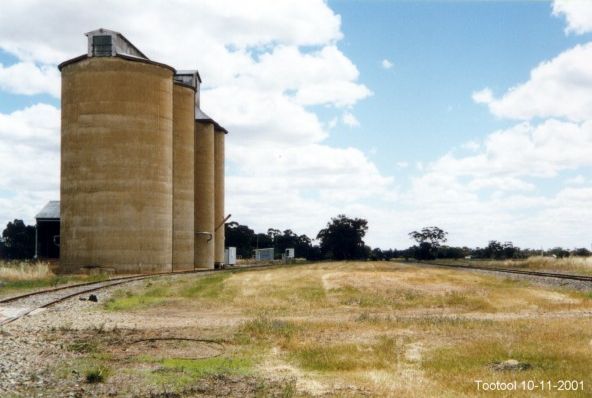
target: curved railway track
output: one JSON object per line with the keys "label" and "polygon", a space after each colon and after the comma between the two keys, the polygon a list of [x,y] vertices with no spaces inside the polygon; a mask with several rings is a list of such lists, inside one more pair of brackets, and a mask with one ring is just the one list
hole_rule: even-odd
{"label": "curved railway track", "polygon": [[216,270],[212,269],[199,269],[184,271],[170,272],[138,275],[119,277],[97,282],[89,282],[74,284],[32,292],[16,296],[0,299],[0,306],[9,303],[13,306],[12,311],[14,314],[3,319],[0,317],[0,326],[6,325],[34,312],[40,309],[47,308],[66,300],[80,295],[100,290],[109,287],[155,277],[188,274],[205,274],[217,272],[228,272],[252,269],[276,267],[278,265],[273,264],[271,265],[261,265],[249,266]]}
{"label": "curved railway track", "polygon": [[415,261],[411,263],[421,264],[444,267],[491,271],[496,272],[517,274],[531,276],[562,279],[578,281],[591,282],[592,284],[592,276],[568,274],[561,273],[520,270],[508,268],[502,268],[472,265],[429,262]]}
{"label": "curved railway track", "polygon": [[[260,265],[218,270],[206,269],[150,274],[128,276],[115,278],[103,281],[82,283],[41,290],[16,296],[0,299],[0,305],[7,304],[18,305],[14,315],[0,319],[0,326],[13,322],[37,310],[50,307],[65,300],[109,287],[154,277],[198,273],[205,274],[217,272],[227,272],[263,268],[277,267],[279,265]],[[415,261],[409,263],[452,268],[489,271],[495,272],[516,274],[539,277],[581,281],[592,283],[592,276],[578,275],[560,273],[532,271],[472,265]]]}

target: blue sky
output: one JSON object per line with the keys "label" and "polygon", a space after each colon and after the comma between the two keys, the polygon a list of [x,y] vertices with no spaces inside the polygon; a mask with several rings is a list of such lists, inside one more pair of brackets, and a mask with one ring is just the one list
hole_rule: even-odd
{"label": "blue sky", "polygon": [[[585,43],[590,36],[565,36],[563,19],[551,15],[551,1],[329,1],[330,6],[342,16],[342,28],[345,38],[339,46],[360,70],[360,78],[375,94],[356,105],[355,114],[363,127],[342,131],[330,137],[330,142],[339,145],[354,145],[369,151],[373,148],[381,148],[373,158],[382,170],[397,173],[394,163],[399,160],[428,162],[467,141],[481,138],[495,130],[507,127],[513,122],[495,117],[483,106],[470,99],[473,92],[487,86],[497,93],[502,93],[511,87],[527,80],[531,69],[538,64],[579,43]],[[395,66],[385,71],[381,66],[382,59],[389,59]]]}
{"label": "blue sky", "polygon": [[435,224],[450,232],[450,244],[481,246],[494,239],[531,247],[589,246],[592,241],[592,169],[592,2],[581,0],[528,1],[328,1],[270,2],[257,0],[239,5],[231,0],[169,3],[109,0],[47,5],[43,0],[5,1],[0,19],[0,225],[13,218],[31,219],[46,201],[59,198],[60,77],[56,64],[86,52],[85,32],[102,26],[122,32],[152,59],[183,69],[198,68],[203,79],[202,108],[231,131],[227,141],[227,207],[234,220],[264,232],[270,226],[315,236],[331,217],[341,213],[369,219],[368,244],[385,248],[409,246],[408,231]]}

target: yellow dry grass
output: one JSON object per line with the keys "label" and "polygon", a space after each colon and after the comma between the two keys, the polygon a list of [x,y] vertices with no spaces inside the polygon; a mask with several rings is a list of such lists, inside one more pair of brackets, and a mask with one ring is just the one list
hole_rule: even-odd
{"label": "yellow dry grass", "polygon": [[539,270],[588,275],[592,275],[592,256],[586,257],[575,256],[560,258],[556,258],[548,256],[533,256],[526,259],[510,260],[483,260],[479,259],[471,260],[466,260],[462,259],[456,260],[439,259],[434,261],[436,263],[444,263],[495,267],[516,268],[530,270]]}
{"label": "yellow dry grass", "polygon": [[[491,392],[477,391],[474,380],[557,380],[569,377],[583,380],[588,389],[568,393],[570,397],[588,396],[592,361],[592,295],[558,288],[533,286],[524,282],[448,269],[431,269],[390,262],[341,262],[316,264],[193,278],[174,282],[158,282],[137,290],[121,290],[106,307],[116,314],[133,310],[136,321],[146,316],[146,322],[157,313],[164,318],[169,314],[168,329],[173,328],[180,319],[211,319],[211,324],[195,326],[194,332],[226,336],[232,344],[230,351],[238,358],[247,358],[252,367],[251,371],[268,378],[296,378],[296,389],[303,394],[327,394],[335,396],[491,396]],[[509,359],[528,363],[529,369],[509,373],[494,371],[492,364]],[[532,396],[530,391],[518,391],[512,396]]]}
{"label": "yellow dry grass", "polygon": [[562,258],[558,258],[538,256],[534,256],[522,261],[510,261],[504,262],[510,266],[517,265],[523,267],[536,270],[541,269],[548,269],[577,273],[592,274],[592,257],[574,257],[576,256]]}
{"label": "yellow dry grass", "polygon": [[37,280],[48,278],[54,276],[50,268],[49,263],[43,262],[34,262],[18,261],[4,262],[0,262],[0,281],[14,281]]}

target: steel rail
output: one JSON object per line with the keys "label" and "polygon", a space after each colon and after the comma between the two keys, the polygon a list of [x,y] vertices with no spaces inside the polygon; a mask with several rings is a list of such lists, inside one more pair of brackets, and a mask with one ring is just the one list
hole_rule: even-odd
{"label": "steel rail", "polygon": [[439,263],[433,262],[418,261],[408,262],[411,263],[421,264],[453,268],[459,268],[481,270],[524,275],[542,277],[563,279],[590,282],[592,282],[592,276],[568,274],[562,273],[546,272],[519,270],[508,268],[501,268],[493,267],[458,264]]}
{"label": "steel rail", "polygon": [[163,276],[170,276],[186,274],[204,274],[222,272],[239,272],[249,270],[278,267],[284,264],[271,264],[267,265],[254,265],[235,268],[211,269],[199,269],[159,273],[145,274],[121,277],[101,281],[80,283],[32,292],[7,298],[0,300],[0,304],[13,302],[28,298],[56,292],[88,286],[88,289],[80,290],[59,297],[41,305],[35,306],[20,314],[0,321],[0,326],[8,324],[24,317],[41,308],[46,308],[76,296],[110,287],[145,279]]}

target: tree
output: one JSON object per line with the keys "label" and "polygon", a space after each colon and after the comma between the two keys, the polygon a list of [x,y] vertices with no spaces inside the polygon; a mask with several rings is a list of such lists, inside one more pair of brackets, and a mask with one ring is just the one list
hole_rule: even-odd
{"label": "tree", "polygon": [[438,249],[442,244],[446,242],[448,233],[436,226],[422,228],[422,231],[413,231],[409,233],[409,236],[418,243],[419,247],[416,248],[415,253],[415,257],[418,259],[432,259],[437,257]]}
{"label": "tree", "polygon": [[13,222],[9,222],[2,234],[5,248],[4,247],[5,254],[8,259],[29,259],[34,257],[35,247],[35,226],[26,226],[22,220],[15,219]]}
{"label": "tree", "polygon": [[555,247],[547,252],[547,254],[552,255],[553,255],[558,258],[562,258],[567,257],[571,254],[570,253],[568,250],[564,249],[561,247]]}
{"label": "tree", "polygon": [[572,251],[572,255],[576,256],[580,256],[587,257],[591,255],[591,253],[588,249],[584,248],[577,248]]}
{"label": "tree", "polygon": [[339,260],[364,259],[367,255],[367,251],[363,239],[368,228],[368,224],[367,220],[356,218],[349,218],[342,214],[330,220],[326,227],[319,232],[316,238],[320,240],[321,252],[324,258]]}
{"label": "tree", "polygon": [[469,250],[466,251],[462,248],[459,247],[441,246],[438,251],[438,258],[457,259],[463,258],[467,255],[468,251]]}
{"label": "tree", "polygon": [[273,242],[271,238],[267,234],[263,233],[257,233],[253,238],[251,245],[253,249],[265,248],[274,247]]}
{"label": "tree", "polygon": [[484,248],[484,252],[483,254],[485,258],[497,259],[501,259],[503,256],[503,246],[500,242],[495,240],[491,240],[490,242],[489,240],[488,246]]}
{"label": "tree", "polygon": [[503,254],[502,258],[505,259],[511,259],[520,257],[520,248],[513,245],[513,243],[508,241],[509,242],[505,242],[502,246],[502,254]]}
{"label": "tree", "polygon": [[230,222],[225,225],[225,240],[226,246],[230,247],[233,246],[237,248],[237,255],[246,258],[250,258],[252,254],[252,243],[255,236],[254,231],[245,225],[241,225],[236,222]]}
{"label": "tree", "polygon": [[481,258],[488,258],[500,260],[507,259],[517,258],[521,256],[520,248],[515,246],[514,246],[512,242],[506,242],[502,243],[498,241],[493,240],[488,243],[488,246],[482,249]]}

